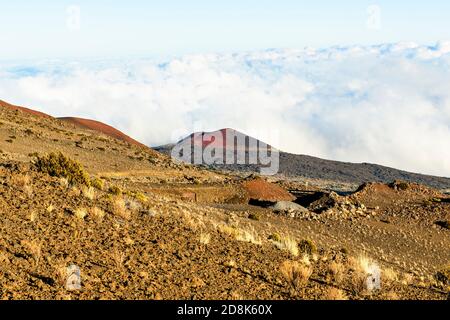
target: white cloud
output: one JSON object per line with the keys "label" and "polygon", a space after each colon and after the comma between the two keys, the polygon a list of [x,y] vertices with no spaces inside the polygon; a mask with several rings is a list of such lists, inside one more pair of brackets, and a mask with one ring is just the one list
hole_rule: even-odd
{"label": "white cloud", "polygon": [[213,130],[225,127],[232,127],[258,137],[286,151],[345,161],[377,163],[407,170],[450,177],[450,43],[443,42],[433,47],[420,46],[414,43],[403,43],[365,47],[335,47],[326,49],[278,50],[233,54],[209,54],[170,59],[162,62],[142,59],[109,61],[89,61],[75,62],[59,61],[31,63],[0,64],[0,98],[41,110],[56,116],[77,116],[96,119],[111,124],[149,145],[157,145],[170,142],[181,133],[187,134],[196,129]]}

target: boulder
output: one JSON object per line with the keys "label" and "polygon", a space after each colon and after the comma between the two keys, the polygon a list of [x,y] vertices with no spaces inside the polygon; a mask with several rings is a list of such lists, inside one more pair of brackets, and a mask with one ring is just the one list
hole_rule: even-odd
{"label": "boulder", "polygon": [[270,208],[276,211],[295,211],[308,212],[308,209],[307,209],[300,205],[296,203],[288,201],[280,201],[271,207]]}

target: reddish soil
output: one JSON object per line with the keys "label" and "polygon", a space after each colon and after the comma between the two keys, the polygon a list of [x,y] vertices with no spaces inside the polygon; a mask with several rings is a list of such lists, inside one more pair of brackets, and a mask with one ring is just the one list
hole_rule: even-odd
{"label": "reddish soil", "polygon": [[144,145],[135,140],[127,135],[116,129],[108,125],[98,121],[92,120],[73,117],[61,117],[60,120],[72,123],[79,127],[86,129],[97,131],[114,138],[120,140],[127,142],[131,144],[136,145],[142,146]]}
{"label": "reddish soil", "polygon": [[[191,135],[183,140],[184,141],[191,139],[191,143],[196,146],[200,146],[204,148],[208,146],[218,148],[223,148],[224,150],[231,149],[236,151],[239,150],[247,150],[248,152],[250,146],[248,145],[252,140],[252,146],[256,146],[258,140],[252,137],[248,136],[243,133],[233,129],[229,128],[225,128],[220,130],[212,132],[199,132],[191,134]],[[244,145],[237,145],[235,141],[231,141],[235,139],[228,141],[226,137],[237,137],[239,141],[244,141]],[[220,139],[216,139],[216,137],[221,137]]]}
{"label": "reddish soil", "polygon": [[52,118],[52,117],[42,112],[41,112],[23,107],[10,104],[0,100],[0,106],[3,107],[7,108],[11,110],[17,110],[30,114],[38,116],[40,116],[48,118]]}
{"label": "reddish soil", "polygon": [[399,182],[398,181],[391,184],[375,183],[367,183],[361,186],[358,190],[352,197],[363,203],[369,207],[389,208],[398,204],[405,204],[413,202],[421,203],[425,200],[435,197],[441,196],[440,192],[434,189],[428,188],[428,187],[413,183]]}
{"label": "reddish soil", "polygon": [[251,200],[264,201],[272,202],[285,201],[291,201],[295,200],[295,197],[285,190],[277,185],[268,182],[260,178],[252,180],[243,182],[244,189],[246,190]]}

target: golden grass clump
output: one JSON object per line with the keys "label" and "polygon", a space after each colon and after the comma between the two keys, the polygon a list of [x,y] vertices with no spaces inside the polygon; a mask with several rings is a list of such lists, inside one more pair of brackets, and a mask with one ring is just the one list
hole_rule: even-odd
{"label": "golden grass clump", "polygon": [[382,270],[382,276],[383,282],[388,283],[393,283],[397,281],[398,281],[398,274],[391,268],[387,268]]}
{"label": "golden grass clump", "polygon": [[293,238],[288,236],[279,236],[279,241],[271,240],[278,249],[287,251],[293,255],[296,258],[299,254],[299,249],[297,241]]}
{"label": "golden grass clump", "polygon": [[29,175],[25,174],[20,174],[12,176],[12,183],[17,186],[22,187],[24,187],[30,184],[31,179]]}
{"label": "golden grass clump", "polygon": [[367,291],[367,282],[368,278],[372,273],[375,269],[379,269],[378,265],[371,259],[368,257],[363,255],[356,258],[352,257],[349,260],[350,267],[353,271],[351,281],[352,279],[352,285],[354,292],[358,294]]}
{"label": "golden grass clump", "polygon": [[128,221],[131,217],[131,211],[127,209],[126,203],[124,199],[120,196],[116,196],[112,198],[111,202],[112,208],[112,212],[116,215]]}
{"label": "golden grass clump", "polygon": [[268,238],[268,239],[276,242],[280,242],[281,241],[281,237],[279,233],[275,233],[271,234]]}
{"label": "golden grass clump", "polygon": [[35,239],[33,240],[23,240],[21,243],[26,250],[33,258],[35,263],[36,268],[39,264],[42,254],[42,243]]}
{"label": "golden grass clump", "polygon": [[89,215],[93,217],[94,219],[98,221],[102,221],[105,215],[105,212],[101,209],[97,207],[94,207],[89,209]]}
{"label": "golden grass clump", "polygon": [[348,299],[343,290],[334,287],[330,287],[332,288],[329,288],[326,294],[326,299],[329,300],[348,300]]}
{"label": "golden grass clump", "polygon": [[81,192],[83,196],[87,199],[92,200],[94,200],[95,196],[95,189],[92,187],[83,186],[81,189]]}
{"label": "golden grass clump", "polygon": [[144,194],[140,192],[137,192],[135,195],[136,200],[137,200],[142,203],[147,203],[148,201],[148,197]]}
{"label": "golden grass clump", "polygon": [[39,217],[39,213],[35,210],[34,210],[30,212],[30,214],[29,218],[31,222],[33,222],[37,221],[38,217]]}
{"label": "golden grass clump", "polygon": [[304,265],[296,261],[290,261],[288,260],[283,262],[280,268],[281,273],[286,280],[289,284],[294,290],[298,290],[306,286],[312,274],[312,267]]}
{"label": "golden grass clump", "polygon": [[202,232],[200,235],[200,236],[199,240],[201,244],[205,245],[209,244],[209,243],[211,239],[211,235],[208,233]]}
{"label": "golden grass clump", "polygon": [[240,241],[247,242],[255,244],[261,244],[261,241],[258,236],[255,230],[253,229],[249,229],[249,230],[236,227],[227,225],[221,225],[218,227],[220,231],[233,237],[237,240]]}
{"label": "golden grass clump", "polygon": [[344,278],[346,270],[345,266],[341,263],[336,261],[332,261],[328,266],[328,273],[332,281],[333,281],[338,284],[342,282]]}
{"label": "golden grass clump", "polygon": [[87,215],[88,214],[86,209],[84,208],[79,208],[74,211],[74,215],[77,219],[82,220],[84,220]]}

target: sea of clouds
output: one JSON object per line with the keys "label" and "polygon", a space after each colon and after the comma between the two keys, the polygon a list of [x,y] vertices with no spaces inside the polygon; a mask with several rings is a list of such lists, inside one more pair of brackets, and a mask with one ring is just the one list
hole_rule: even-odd
{"label": "sea of clouds", "polygon": [[229,54],[205,54],[163,59],[147,59],[143,58],[123,59],[20,61],[0,61],[0,99],[39,110],[55,116],[75,116],[95,119],[112,125],[133,137],[151,146],[175,142],[182,136],[198,130],[209,131],[231,127],[261,139],[285,151],[344,161],[377,163],[406,170],[442,176],[450,176],[450,43],[442,42],[434,46],[423,46],[412,43],[405,43],[370,46],[333,47],[325,49],[275,50]]}

